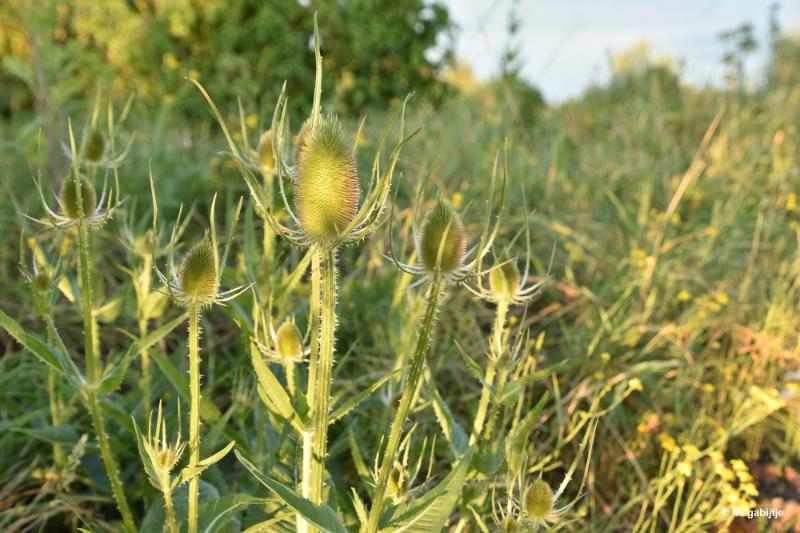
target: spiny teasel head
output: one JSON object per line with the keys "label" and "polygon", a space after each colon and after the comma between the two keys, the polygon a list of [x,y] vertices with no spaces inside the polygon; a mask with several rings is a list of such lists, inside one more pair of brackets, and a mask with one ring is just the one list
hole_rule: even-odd
{"label": "spiny teasel head", "polygon": [[210,303],[215,299],[217,286],[217,265],[214,250],[207,235],[201,241],[191,248],[183,258],[179,271],[179,282],[180,290],[186,300],[202,304]]}
{"label": "spiny teasel head", "polygon": [[64,180],[59,196],[60,203],[64,215],[68,218],[74,220],[79,220],[81,211],[84,218],[88,218],[95,210],[97,202],[95,190],[90,181],[85,177],[81,175],[80,182],[80,189],[81,207],[78,203],[78,194],[75,180],[70,176]]}
{"label": "spiny teasel head", "polygon": [[307,235],[313,242],[333,242],[353,220],[357,214],[359,189],[356,169],[356,163],[350,143],[346,138],[340,122],[334,117],[320,116],[316,125],[312,125],[312,119],[307,120],[298,136],[296,151],[297,176],[294,191],[295,203],[300,224]]}
{"label": "spiny teasel head", "polygon": [[515,533],[517,530],[517,519],[510,515],[508,515],[503,518],[502,525],[502,533]]}
{"label": "spiny teasel head", "polygon": [[50,277],[46,271],[40,271],[35,275],[34,280],[36,285],[39,290],[46,290],[50,285],[50,281],[51,281]]}
{"label": "spiny teasel head", "polygon": [[524,512],[527,518],[534,522],[541,521],[548,521],[553,513],[555,500],[553,491],[547,482],[540,477],[531,484],[526,493],[523,505]]}
{"label": "spiny teasel head", "polygon": [[263,132],[260,137],[257,150],[258,160],[262,174],[271,176],[274,173],[276,162],[272,144],[273,140],[272,129]]}
{"label": "spiny teasel head", "polygon": [[98,163],[103,159],[106,149],[106,140],[99,128],[94,127],[90,129],[84,145],[84,156],[87,161],[94,163]]}
{"label": "spiny teasel head", "polygon": [[299,362],[303,360],[304,354],[304,350],[301,336],[299,331],[293,321],[289,319],[283,322],[275,334],[276,353],[283,362]]}
{"label": "spiny teasel head", "polygon": [[510,260],[497,265],[490,272],[489,277],[489,281],[491,292],[497,300],[512,300],[517,293],[520,286],[521,275],[515,260]]}
{"label": "spiny teasel head", "polygon": [[466,240],[464,229],[459,216],[450,206],[440,199],[426,214],[420,236],[419,249],[422,262],[427,271],[439,271],[447,273],[457,269],[462,266],[465,252]]}

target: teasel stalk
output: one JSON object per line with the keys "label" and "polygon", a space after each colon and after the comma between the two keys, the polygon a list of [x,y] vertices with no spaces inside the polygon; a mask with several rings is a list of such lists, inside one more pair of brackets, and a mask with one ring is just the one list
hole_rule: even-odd
{"label": "teasel stalk", "polygon": [[[242,207],[243,199],[239,201],[227,235],[224,251],[220,258],[216,232],[215,215],[216,198],[215,194],[210,207],[210,229],[203,238],[186,252],[178,269],[174,263],[174,252],[180,225],[180,211],[167,247],[169,258],[165,274],[156,268],[156,273],[172,298],[188,309],[189,378],[190,400],[189,427],[189,470],[197,469],[200,462],[200,332],[200,322],[202,310],[215,304],[221,304],[236,297],[248,289],[249,285],[241,286],[225,291],[220,291],[220,283],[236,224]],[[198,525],[199,475],[189,478],[188,513],[188,533],[196,533]],[[156,236],[157,208],[154,181],[151,174],[151,189],[153,205],[153,234]]]}
{"label": "teasel stalk", "polygon": [[[297,246],[310,249],[311,255],[311,291],[309,317],[311,332],[307,392],[310,422],[301,434],[303,455],[300,490],[302,495],[318,505],[323,502],[330,392],[335,346],[337,283],[336,257],[339,246],[363,241],[382,221],[382,213],[387,200],[395,167],[402,147],[416,132],[404,137],[404,114],[408,97],[394,114],[386,127],[379,143],[372,167],[370,187],[359,207],[359,185],[356,172],[355,147],[345,136],[343,129],[337,118],[321,114],[322,66],[318,25],[315,15],[314,24],[316,72],[312,110],[295,142],[295,166],[290,166],[285,160],[287,132],[285,83],[273,116],[272,141],[277,183],[284,206],[293,224],[287,227],[275,217],[267,192],[254,174],[247,158],[233,141],[217,107],[199,82],[191,80],[206,98],[222,129],[238,167],[259,209],[275,233]],[[381,171],[381,155],[386,145],[388,134],[399,114],[400,118],[399,140],[390,152],[388,164]],[[284,186],[284,179],[293,180],[295,209],[288,198]],[[298,532],[314,529],[299,514],[297,520]]]}
{"label": "teasel stalk", "polygon": [[[401,385],[401,397],[394,414],[378,472],[367,524],[362,530],[366,533],[378,532],[388,482],[396,461],[403,435],[403,426],[409,414],[427,358],[437,314],[448,285],[465,283],[470,278],[483,275],[481,264],[493,243],[499,224],[499,215],[493,228],[490,232],[491,209],[488,209],[480,242],[470,250],[466,251],[466,235],[459,216],[452,207],[440,200],[427,212],[420,233],[416,227],[416,214],[422,191],[420,186],[415,203],[413,213],[414,220],[413,231],[419,265],[410,265],[399,263],[391,251],[391,256],[396,265],[406,273],[421,276],[421,283],[428,283],[427,303],[420,326],[417,340],[408,371]],[[493,175],[488,203],[490,208],[494,200],[496,172]]]}

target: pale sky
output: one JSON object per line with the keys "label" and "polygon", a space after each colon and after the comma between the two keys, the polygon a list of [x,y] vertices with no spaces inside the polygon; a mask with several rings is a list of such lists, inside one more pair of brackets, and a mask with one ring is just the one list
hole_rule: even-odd
{"label": "pale sky", "polygon": [[[776,0],[520,0],[518,10],[521,22],[518,40],[522,51],[523,74],[540,88],[549,102],[558,102],[581,93],[590,83],[607,81],[609,73],[609,55],[622,51],[644,40],[651,44],[655,56],[669,56],[682,61],[681,78],[700,86],[721,79],[724,48],[718,38],[719,33],[749,21],[753,24],[760,47],[748,65],[749,74],[757,76],[766,56],[769,8]],[[485,78],[497,73],[500,57],[507,42],[507,23],[511,0],[443,0],[459,29],[456,36],[456,49],[459,59],[471,64],[477,76]],[[785,31],[800,29],[800,0],[778,0],[780,24]]]}

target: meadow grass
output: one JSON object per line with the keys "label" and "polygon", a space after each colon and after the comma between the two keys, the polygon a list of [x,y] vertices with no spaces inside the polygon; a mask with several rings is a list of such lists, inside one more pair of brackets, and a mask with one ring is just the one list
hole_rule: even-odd
{"label": "meadow grass", "polygon": [[[436,108],[412,99],[405,110],[405,133],[421,129],[399,154],[390,219],[359,244],[318,255],[282,240],[252,197],[238,215],[239,198],[252,192],[242,175],[215,120],[189,126],[169,118],[168,105],[157,114],[133,109],[124,127],[138,136],[119,172],[126,212],[93,231],[92,258],[98,281],[79,279],[74,263],[90,259],[72,252],[83,233],[44,231],[18,214],[42,215],[30,178],[40,165],[36,125],[18,118],[2,123],[4,182],[0,236],[9,244],[0,251],[4,356],[0,361],[0,447],[0,528],[15,532],[54,523],[105,531],[123,527],[106,473],[117,463],[131,517],[142,532],[184,519],[198,494],[198,526],[223,530],[293,531],[332,508],[345,529],[375,531],[377,518],[370,520],[376,482],[381,487],[378,506],[412,514],[432,491],[462,480],[446,522],[453,531],[507,531],[547,524],[574,530],[702,531],[732,523],[726,510],[767,506],[778,497],[789,510],[792,490],[776,493],[752,475],[764,466],[797,469],[800,447],[798,377],[800,195],[800,90],[793,72],[796,49],[786,47],[762,86],[751,92],[685,88],[656,68],[618,74],[610,86],[592,90],[579,99],[523,117],[502,86],[486,85]],[[412,264],[432,254],[415,247],[411,221],[419,197],[419,218],[438,196],[459,212],[469,247],[481,241],[498,161],[508,187],[493,251],[496,266],[472,292],[452,286],[444,293],[433,275],[431,293],[388,257]],[[189,214],[175,234],[190,243],[200,241],[213,220],[213,194],[230,255],[215,288],[254,285],[236,299],[192,313],[189,333],[181,306],[171,304],[143,274],[167,260],[148,243],[167,240],[154,225],[148,181],[151,167],[160,223],[176,219],[181,202]],[[103,380],[125,359],[124,380],[88,393],[88,412],[59,360],[49,367],[30,354],[39,346],[24,333],[42,331],[45,342],[79,362],[98,345],[108,358],[88,374]],[[318,320],[327,324],[323,362],[331,380],[306,380],[305,363],[286,365],[263,354],[278,352],[268,328],[294,320],[310,358],[319,357]],[[179,428],[179,402],[192,413],[189,449],[197,455],[174,478],[138,451],[148,442],[158,452],[158,428]],[[527,287],[544,281],[539,298],[512,305],[478,295],[497,286],[500,263],[515,256],[520,272],[530,260]],[[370,113],[364,125],[344,123],[344,131],[356,140],[363,203],[375,151],[392,114]],[[236,147],[248,144],[245,112],[233,102],[216,102]],[[253,139],[272,126],[272,144],[281,154],[281,128],[266,111],[250,128]],[[255,166],[251,171],[282,220],[274,179]],[[138,432],[158,399],[166,406],[156,425],[156,442]],[[41,269],[54,280],[38,288],[20,273],[20,263],[29,274]],[[316,515],[282,491],[288,487],[320,506]],[[316,382],[329,405],[317,410],[307,400]],[[312,488],[303,493],[304,461],[317,464]],[[324,442],[303,443],[319,423],[325,426]],[[404,388],[404,370],[414,365],[413,386]],[[404,138],[395,125],[388,146]],[[324,280],[326,303],[314,297]],[[303,449],[325,449],[323,460]],[[202,387],[198,353],[202,328]],[[94,300],[93,314],[79,302]],[[305,271],[320,269],[328,281]],[[25,349],[10,337],[28,339]],[[414,354],[427,352],[425,366]]]}

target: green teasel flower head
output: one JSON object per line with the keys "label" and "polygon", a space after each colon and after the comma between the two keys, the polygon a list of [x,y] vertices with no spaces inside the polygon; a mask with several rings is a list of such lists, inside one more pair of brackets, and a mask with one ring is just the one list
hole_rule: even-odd
{"label": "green teasel flower head", "polygon": [[343,231],[353,222],[358,210],[358,198],[359,192],[356,163],[351,144],[344,135],[344,130],[336,117],[321,117],[315,127],[309,118],[301,129],[296,157],[297,172],[294,189],[295,206],[301,227],[312,241],[322,243],[335,241]]}
{"label": "green teasel flower head", "polygon": [[[364,191],[363,202],[359,203],[359,191],[354,144],[336,118],[321,113],[322,76],[322,59],[316,15],[314,21],[316,75],[311,113],[295,139],[294,166],[286,160],[284,147],[288,145],[287,97],[285,83],[274,112],[271,129],[276,181],[285,210],[292,222],[287,226],[274,214],[270,191],[254,175],[261,167],[255,163],[256,150],[241,150],[233,140],[219,110],[203,86],[197,80],[190,80],[203,95],[214,113],[225,136],[232,155],[259,209],[274,232],[297,246],[322,246],[329,249],[363,240],[383,222],[382,214],[387,201],[394,173],[402,148],[418,130],[406,136],[404,116],[410,94],[392,116],[378,142],[372,166],[368,189]],[[399,137],[393,147],[388,146],[389,134],[399,117]],[[292,190],[287,194],[286,182],[292,184]]]}
{"label": "green teasel flower head", "polygon": [[180,290],[185,296],[187,300],[196,302],[204,305],[212,302],[216,293],[218,276],[215,253],[207,233],[202,240],[191,248],[184,257],[181,263],[178,274],[179,278]]}
{"label": "green teasel flower head", "polygon": [[552,489],[548,483],[539,477],[529,486],[525,495],[524,504],[524,512],[527,517],[532,520],[545,520],[550,516],[554,509],[554,494]]}
{"label": "green teasel flower head", "polygon": [[[223,303],[234,298],[249,288],[250,284],[224,291],[220,291],[220,282],[238,218],[244,201],[240,198],[228,232],[225,247],[221,257],[218,249],[215,218],[216,194],[212,201],[210,213],[210,230],[205,233],[203,238],[186,252],[176,268],[174,260],[174,253],[177,238],[183,231],[184,227],[181,223],[182,205],[177,218],[169,242],[165,248],[168,257],[166,273],[162,273],[156,265],[155,271],[161,282],[176,301],[188,306],[196,305],[201,307]],[[151,186],[154,208],[152,235],[158,235],[157,226],[157,208],[154,183],[151,175]],[[154,248],[158,245],[153,238]],[[156,257],[155,250],[152,257]]]}
{"label": "green teasel flower head", "polygon": [[93,213],[97,205],[97,199],[95,190],[92,184],[85,176],[81,176],[78,181],[68,177],[62,184],[59,199],[61,210],[65,216],[72,220],[77,220]]}
{"label": "green teasel flower head", "polygon": [[512,300],[520,285],[521,275],[515,260],[511,260],[498,264],[489,274],[490,289],[496,299]]}
{"label": "green teasel flower head", "polygon": [[300,362],[304,359],[304,349],[301,335],[293,319],[287,319],[278,329],[275,335],[275,345],[277,353],[283,361]]}
{"label": "green teasel flower head", "polygon": [[293,364],[303,362],[310,351],[305,346],[305,341],[295,323],[294,317],[287,318],[276,331],[273,327],[270,310],[255,313],[253,341],[261,354],[270,361],[281,364]]}
{"label": "green teasel flower head", "polygon": [[463,265],[466,242],[465,232],[459,216],[454,209],[440,199],[427,213],[424,220],[419,241],[419,255],[425,268],[430,272],[437,271],[449,273],[457,269]]}
{"label": "green teasel flower head", "polygon": [[83,155],[86,160],[92,163],[96,164],[103,160],[106,150],[107,145],[105,137],[98,127],[92,127],[89,131],[84,144],[83,151]]}

